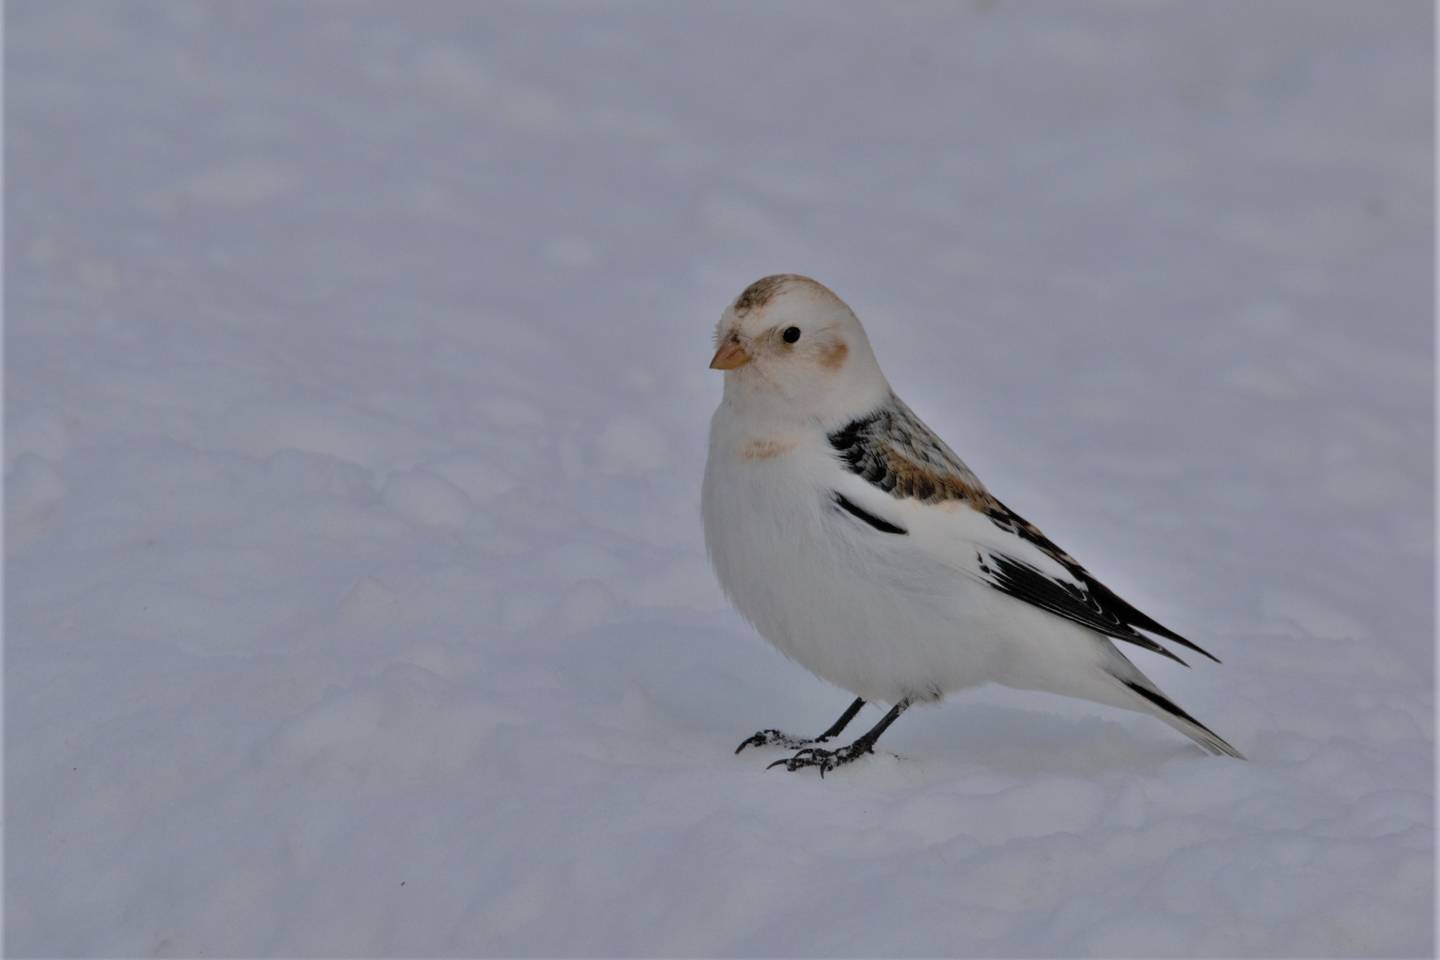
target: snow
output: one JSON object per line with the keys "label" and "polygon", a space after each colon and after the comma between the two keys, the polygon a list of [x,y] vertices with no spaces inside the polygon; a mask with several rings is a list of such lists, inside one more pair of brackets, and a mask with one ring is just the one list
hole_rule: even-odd
{"label": "snow", "polygon": [[[1421,1],[865,5],[13,2],[7,7],[5,913],[8,954],[113,956],[518,955],[1432,956],[1434,620],[1432,9]],[[815,275],[857,307],[893,382],[1002,497],[1141,607],[1215,651],[1224,666],[1142,661],[1164,688],[1252,759],[1211,760],[1153,719],[996,688],[907,713],[868,761],[825,777],[763,769],[779,750],[732,752],[757,727],[818,733],[850,702],[765,646],[723,602],[705,559],[697,507],[708,416],[720,389],[707,364],[713,320],[747,282],[778,270]]]}

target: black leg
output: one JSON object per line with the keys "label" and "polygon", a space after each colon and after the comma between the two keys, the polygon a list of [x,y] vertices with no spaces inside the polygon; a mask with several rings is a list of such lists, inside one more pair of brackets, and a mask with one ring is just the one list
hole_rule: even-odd
{"label": "black leg", "polygon": [[809,747],[800,750],[789,759],[777,761],[768,766],[784,766],[789,772],[812,766],[818,767],[822,777],[830,770],[853,761],[864,755],[873,751],[873,745],[885,731],[909,706],[909,700],[902,700],[894,705],[877,724],[851,744],[833,751]]}
{"label": "black leg", "polygon": [[748,746],[759,746],[778,745],[793,749],[825,741],[839,734],[843,730],[865,705],[863,698],[857,698],[837,720],[834,724],[818,737],[813,739],[796,737],[774,729],[762,730],[743,741],[735,750],[736,755]]}
{"label": "black leg", "polygon": [[841,733],[865,705],[865,700],[858,697],[837,720],[834,724],[817,738],[817,742],[823,742]]}

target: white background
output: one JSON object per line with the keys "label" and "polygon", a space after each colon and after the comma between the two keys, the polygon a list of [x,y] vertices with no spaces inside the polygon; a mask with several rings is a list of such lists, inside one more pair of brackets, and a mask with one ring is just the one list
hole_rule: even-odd
{"label": "white background", "polygon": [[[10,955],[1430,955],[1432,936],[1432,27],[1426,2],[960,2],[916,5],[28,2],[7,5],[5,915]],[[720,382],[705,366],[718,313],[750,280],[779,270],[813,274],[852,302],[898,390],[1001,495],[1122,594],[1224,659],[1187,669],[1136,654],[1166,690],[1252,758],[1214,761],[1154,720],[1045,696],[990,689],[905,715],[873,759],[825,778],[762,769],[781,752],[731,753],[757,726],[817,733],[850,701],[769,650],[721,599],[704,557],[697,507],[707,422]]]}

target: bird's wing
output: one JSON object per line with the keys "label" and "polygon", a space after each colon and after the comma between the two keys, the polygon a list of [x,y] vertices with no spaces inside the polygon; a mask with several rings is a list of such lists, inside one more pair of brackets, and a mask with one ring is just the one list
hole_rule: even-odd
{"label": "bird's wing", "polygon": [[1006,594],[1105,635],[1184,662],[1147,633],[1159,636],[1217,661],[1215,657],[1124,601],[1033,525],[992,496],[970,469],[898,398],[892,395],[879,409],[828,434],[829,443],[843,468],[868,484],[859,488],[852,482],[836,495],[841,508],[879,518],[888,526],[909,531],[917,544],[930,544],[948,555],[952,566]]}

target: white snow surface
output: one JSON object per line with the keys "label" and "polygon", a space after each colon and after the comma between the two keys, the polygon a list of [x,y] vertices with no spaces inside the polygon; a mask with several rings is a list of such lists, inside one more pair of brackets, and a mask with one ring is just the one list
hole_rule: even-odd
{"label": "white snow surface", "polygon": [[[1433,954],[1433,643],[1432,12],[1427,2],[780,4],[14,1],[6,22],[5,921],[9,955],[166,956],[588,955],[1425,956]],[[1151,718],[993,687],[905,715],[866,761],[826,777],[764,770],[782,751],[732,752],[757,727],[818,733],[850,702],[768,648],[721,598],[705,559],[697,507],[708,417],[721,385],[707,366],[713,321],[749,280],[781,270],[813,274],[853,303],[899,391],[1003,497],[1127,598],[1223,658],[1186,668],[1134,654],[1174,698],[1246,752],[1250,762],[1212,759]]]}

